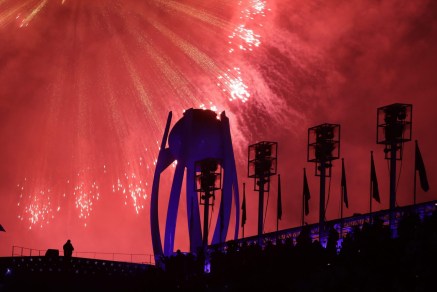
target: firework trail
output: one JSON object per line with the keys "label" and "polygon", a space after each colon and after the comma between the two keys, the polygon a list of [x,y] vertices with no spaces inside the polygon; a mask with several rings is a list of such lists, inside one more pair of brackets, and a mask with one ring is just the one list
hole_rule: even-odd
{"label": "firework trail", "polygon": [[[156,160],[168,112],[173,111],[173,124],[182,117],[183,111],[191,107],[225,111],[230,122],[239,180],[247,179],[247,145],[264,140],[279,141],[281,154],[279,169],[284,175],[284,184],[290,183],[290,194],[299,193],[301,170],[305,163],[307,129],[321,122],[342,123],[342,156],[357,157],[351,165],[355,165],[355,184],[357,205],[364,197],[361,192],[367,187],[365,163],[359,159],[374,146],[373,109],[386,103],[401,102],[412,103],[421,114],[413,134],[425,138],[423,153],[431,152],[435,141],[419,127],[436,121],[429,105],[435,95],[435,1],[404,2],[397,0],[382,1],[334,1],[224,0],[212,1],[190,0],[119,0],[97,1],[75,0],[0,0],[0,134],[2,138],[0,161],[1,220],[8,232],[1,234],[7,243],[0,245],[3,254],[9,254],[12,244],[46,247],[69,237],[80,238],[81,246],[100,251],[105,244],[108,251],[147,250],[149,197]],[[162,176],[160,190],[167,195],[173,178],[171,169]],[[296,226],[300,219],[296,212],[289,212],[283,226]],[[176,236],[184,238],[187,228],[176,229]],[[291,195],[288,206],[293,210],[299,209]],[[257,226],[249,224],[246,234],[255,234]],[[271,212],[266,216],[266,230],[275,230],[269,225]],[[248,217],[255,218],[256,208],[250,208]],[[166,206],[166,198],[160,196],[160,206]],[[186,215],[181,210],[178,224]],[[352,208],[349,213],[367,211]],[[399,190],[411,190],[407,184]],[[431,168],[430,177],[436,173]]]}
{"label": "firework trail", "polygon": [[19,160],[21,178],[17,185],[19,213],[18,218],[30,227],[43,227],[64,213],[76,217],[86,227],[100,199],[110,197],[132,209],[138,215],[145,207],[150,189],[150,182],[166,115],[171,110],[176,113],[176,120],[189,107],[209,108],[218,112],[225,110],[234,122],[235,144],[241,153],[246,146],[245,127],[236,117],[244,110],[243,105],[251,102],[260,107],[268,105],[267,112],[278,111],[275,107],[280,106],[266,85],[255,80],[259,78],[247,60],[253,52],[262,46],[263,25],[268,17],[269,10],[267,1],[216,1],[210,4],[199,1],[131,1],[127,4],[116,1],[101,3],[81,1],[0,1],[0,27],[2,31],[13,29],[15,36],[11,40],[21,54],[7,60],[12,67],[16,61],[26,72],[24,82],[31,83],[33,92],[16,92],[25,104],[32,104],[35,110],[21,120],[27,124],[16,138],[26,156]]}

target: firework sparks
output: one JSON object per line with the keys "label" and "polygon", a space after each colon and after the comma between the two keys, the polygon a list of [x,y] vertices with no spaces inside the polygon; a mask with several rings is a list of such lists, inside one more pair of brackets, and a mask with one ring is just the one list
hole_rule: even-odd
{"label": "firework sparks", "polygon": [[23,183],[16,186],[20,192],[18,206],[20,206],[24,200],[27,203],[23,205],[23,210],[22,214],[18,215],[19,220],[27,222],[29,229],[32,229],[32,226],[37,226],[42,227],[50,223],[55,217],[54,213],[59,212],[60,208],[59,205],[54,212],[51,200],[51,189],[39,190],[34,189],[28,191],[27,188],[28,179],[26,177]]}
{"label": "firework sparks", "polygon": [[[29,246],[37,242],[44,248],[64,241],[66,236],[72,235],[81,240],[81,246],[94,247],[105,240],[106,250],[113,251],[112,238],[124,239],[116,245],[130,251],[146,248],[148,207],[152,182],[164,126],[169,111],[173,112],[172,124],[180,119],[184,110],[193,107],[213,110],[218,114],[225,110],[230,120],[234,150],[240,177],[244,177],[248,144],[264,137],[278,138],[282,149],[306,144],[298,141],[305,123],[331,117],[352,126],[365,109],[383,101],[378,97],[391,96],[384,101],[393,102],[392,96],[415,96],[415,107],[427,107],[433,87],[435,45],[434,12],[432,1],[421,1],[399,6],[397,1],[380,2],[370,1],[303,1],[221,0],[215,1],[169,0],[84,1],[74,0],[0,0],[0,130],[2,137],[1,175],[2,207],[9,227],[7,234]],[[163,175],[159,191],[168,196],[177,161]],[[295,185],[297,175],[291,166],[302,158],[297,154],[280,163]],[[165,217],[166,198],[160,195],[161,220]],[[353,118],[342,119],[346,109]],[[182,211],[179,219],[187,215]]]}
{"label": "firework sparks", "polygon": [[32,20],[46,5],[48,0],[43,0],[45,1],[41,1],[37,6],[33,8],[28,16],[23,19],[20,25],[20,27],[25,27],[29,25],[29,24]]}
{"label": "firework sparks", "polygon": [[[135,5],[136,9],[127,8],[114,1],[106,3],[82,3],[74,1],[19,1],[1,0],[0,27],[5,29],[16,22],[25,41],[33,32],[33,28],[44,28],[51,19],[60,17],[58,24],[60,35],[51,35],[44,41],[47,45],[56,48],[55,53],[47,54],[42,50],[40,59],[32,59],[36,67],[46,68],[46,81],[37,96],[47,96],[37,103],[41,114],[33,116],[32,131],[25,132],[29,139],[34,139],[32,133],[40,133],[42,137],[31,152],[26,173],[33,178],[19,185],[19,219],[33,226],[44,226],[64,213],[73,214],[87,227],[102,198],[111,193],[122,199],[123,204],[132,208],[137,215],[145,208],[159,148],[159,140],[163,130],[163,121],[169,109],[180,114],[188,107],[208,108],[217,112],[228,109],[227,102],[247,102],[251,96],[249,84],[244,81],[244,69],[234,64],[241,62],[245,55],[229,54],[217,58],[223,51],[203,41],[204,35],[215,35],[211,38],[215,43],[230,47],[226,52],[239,48],[245,54],[261,45],[261,36],[257,29],[261,24],[259,16],[265,16],[266,3],[261,1],[241,1],[236,5],[226,1],[213,5],[198,5],[175,1],[156,0]],[[181,30],[186,25],[197,25],[196,38]],[[225,12],[236,8],[236,15]],[[47,66],[49,59],[57,66]],[[180,22],[181,27],[173,25]]]}

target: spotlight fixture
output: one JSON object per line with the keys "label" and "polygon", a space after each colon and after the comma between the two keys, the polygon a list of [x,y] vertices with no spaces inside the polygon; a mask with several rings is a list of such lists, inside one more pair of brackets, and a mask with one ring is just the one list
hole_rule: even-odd
{"label": "spotlight fixture", "polygon": [[248,151],[248,178],[254,178],[254,190],[259,192],[258,228],[258,233],[259,239],[263,232],[263,220],[264,192],[269,192],[270,184],[270,176],[276,175],[277,171],[277,142],[262,141],[258,143],[250,145]]}

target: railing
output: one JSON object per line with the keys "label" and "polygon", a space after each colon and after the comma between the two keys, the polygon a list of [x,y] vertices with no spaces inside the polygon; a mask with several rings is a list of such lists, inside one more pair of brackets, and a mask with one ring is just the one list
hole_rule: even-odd
{"label": "railing", "polygon": [[[96,252],[73,252],[73,257],[85,258],[98,259],[110,261],[124,262],[135,263],[155,265],[153,254],[138,254],[118,253]],[[43,250],[24,247],[18,246],[12,246],[12,257],[34,256],[44,256],[48,250]],[[63,252],[59,250],[59,255],[63,257]]]}
{"label": "railing", "polygon": [[[263,234],[260,239],[258,236],[253,236],[230,241],[215,245],[210,245],[208,250],[212,251],[217,248],[221,250],[226,251],[231,246],[240,246],[244,244],[255,244],[261,242],[261,246],[263,247],[270,242],[276,243],[277,241],[281,242],[288,239],[293,241],[294,245],[303,227],[292,228]],[[385,225],[388,225],[390,210],[381,210],[381,211],[365,214],[361,214],[347,218],[331,220],[326,222],[326,226],[333,226],[340,235],[340,239],[347,233],[351,232],[354,226],[361,226],[366,222],[370,222],[376,218],[378,218],[383,221]],[[100,259],[110,261],[125,262],[155,265],[155,260],[154,255],[150,254],[104,253],[106,252],[74,252],[73,257],[83,258]],[[395,225],[396,227],[403,214],[407,212],[416,212],[422,220],[426,216],[428,216],[437,209],[437,200],[424,203],[397,208],[393,211],[395,214]],[[12,257],[19,256],[43,256],[48,251],[17,246],[12,246]],[[319,239],[319,235],[318,224],[312,224],[307,226],[310,230],[312,240],[319,240],[325,247],[327,238]],[[62,250],[58,254],[63,255]]]}
{"label": "railing", "polygon": [[44,255],[46,251],[45,250],[41,250],[23,247],[16,246],[12,246],[12,257],[17,256],[40,256]]}
{"label": "railing", "polygon": [[[210,251],[217,249],[225,251],[230,247],[239,247],[243,245],[250,245],[260,243],[261,247],[265,247],[269,243],[283,242],[285,240],[292,240],[293,244],[296,244],[297,238],[302,230],[301,226],[282,230],[277,232],[263,233],[260,237],[256,235],[254,236],[229,241],[219,244],[209,246]],[[389,225],[389,220],[390,210],[383,210],[365,214],[359,214],[354,216],[341,219],[337,219],[326,222],[326,226],[333,226],[340,235],[339,244],[341,245],[342,237],[353,230],[354,226],[362,227],[365,222],[369,223],[377,218],[383,221],[384,225]],[[426,216],[431,215],[437,208],[437,200],[428,202],[396,208],[393,210],[395,219],[395,226],[396,228],[403,214],[410,212],[416,212],[422,220]],[[320,240],[319,237],[319,225],[317,223],[305,226],[310,230],[312,240],[318,240],[325,246],[327,242],[327,236],[326,236]]]}

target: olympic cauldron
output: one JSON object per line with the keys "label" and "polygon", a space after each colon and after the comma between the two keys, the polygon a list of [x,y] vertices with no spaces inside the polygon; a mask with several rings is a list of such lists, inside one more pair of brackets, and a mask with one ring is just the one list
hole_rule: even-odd
{"label": "olympic cauldron", "polygon": [[[169,135],[169,130],[173,112],[169,113],[156,165],[152,189],[150,218],[152,241],[156,264],[161,262],[162,256],[169,256],[173,254],[178,209],[184,175],[186,170],[186,200],[190,247],[190,252],[197,253],[202,246],[202,236],[198,198],[196,193],[195,174],[195,168],[196,162],[206,159],[216,159],[220,164],[224,172],[223,177],[223,184],[219,210],[214,232],[212,239],[212,244],[224,242],[229,228],[232,205],[233,201],[235,205],[235,222],[234,239],[238,239],[239,215],[239,198],[236,168],[229,125],[229,120],[223,111],[220,115],[220,120],[215,112],[208,110],[191,108],[185,111],[183,116],[174,126]],[[161,173],[177,159],[177,163],[171,188],[167,213],[164,240],[164,247],[162,246],[159,222],[159,213],[162,209],[158,208],[159,185]],[[169,147],[166,148],[167,138]]]}

